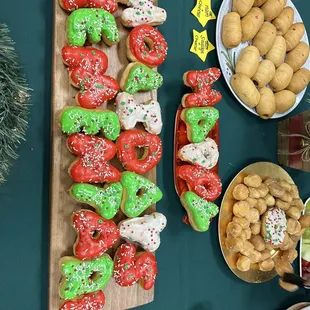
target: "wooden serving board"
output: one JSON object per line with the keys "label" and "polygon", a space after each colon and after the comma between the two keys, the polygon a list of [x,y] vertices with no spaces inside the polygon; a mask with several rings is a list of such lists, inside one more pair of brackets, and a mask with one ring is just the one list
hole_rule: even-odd
{"label": "wooden serving board", "polygon": [[[49,310],[58,310],[61,302],[58,292],[59,283],[61,278],[61,274],[59,268],[59,261],[62,256],[73,255],[73,245],[75,241],[76,234],[71,225],[71,216],[73,212],[83,208],[92,209],[87,205],[74,201],[70,196],[68,191],[73,183],[71,178],[68,173],[68,168],[75,158],[66,147],[66,142],[67,136],[62,134],[59,122],[59,118],[62,110],[66,107],[71,106],[76,106],[75,97],[78,90],[70,85],[68,71],[62,61],[61,52],[63,46],[67,44],[66,37],[66,20],[68,15],[59,5],[57,0],[54,0],[54,29],[52,91],[52,151],[51,174],[51,197],[50,214],[51,218],[50,231],[50,250],[49,273]],[[108,285],[104,290],[106,299],[105,309],[117,310],[126,309],[149,303],[154,300],[154,288],[148,291],[143,290],[138,284],[128,288],[119,287],[112,278]],[[126,55],[126,38],[130,29],[124,28],[121,24],[119,17],[124,7],[120,6],[119,11],[115,14],[121,38],[120,44],[109,47],[103,43],[93,46],[102,50],[107,54],[109,61],[109,67],[106,74],[120,81],[122,73],[128,63]],[[157,91],[138,93],[135,97],[138,102],[145,102],[151,99],[157,100]],[[144,175],[153,182],[156,183],[156,168]],[[126,218],[120,211],[114,220],[117,222]],[[147,209],[145,213],[149,214],[155,211],[155,205]],[[121,170],[121,164],[115,159],[111,162]],[[113,103],[109,103],[108,108],[113,110]],[[109,253],[112,258],[116,248]]]}

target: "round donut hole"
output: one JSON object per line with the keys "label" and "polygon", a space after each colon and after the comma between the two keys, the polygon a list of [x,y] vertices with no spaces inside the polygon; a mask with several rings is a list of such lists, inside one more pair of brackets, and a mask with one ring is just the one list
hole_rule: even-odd
{"label": "round donut hole", "polygon": [[91,275],[89,276],[89,280],[92,281],[97,281],[95,280],[99,279],[100,275],[99,272],[93,271]]}
{"label": "round donut hole", "polygon": [[142,197],[144,195],[145,191],[143,188],[141,188],[137,191],[136,195],[139,197]]}
{"label": "round donut hole", "polygon": [[137,159],[141,160],[145,159],[146,155],[147,157],[148,152],[148,148],[146,147],[137,147],[139,146],[135,147],[135,152]]}
{"label": "round donut hole", "polygon": [[145,37],[144,42],[149,51],[153,50],[153,41],[148,38],[146,38]]}
{"label": "round donut hole", "polygon": [[198,123],[199,126],[203,126],[205,122],[204,120],[200,120]]}
{"label": "round donut hole", "polygon": [[100,237],[100,233],[96,230],[92,233],[92,238],[94,239],[98,239]]}

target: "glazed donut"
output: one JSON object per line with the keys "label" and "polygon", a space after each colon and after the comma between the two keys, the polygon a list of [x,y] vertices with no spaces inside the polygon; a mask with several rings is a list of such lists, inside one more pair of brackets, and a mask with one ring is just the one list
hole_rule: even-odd
{"label": "glazed donut", "polygon": [[105,298],[104,293],[100,290],[94,293],[87,294],[74,300],[70,300],[64,303],[60,308],[60,310],[83,310],[87,309],[96,310],[102,310],[105,304]]}
{"label": "glazed donut", "polygon": [[[151,134],[147,132],[140,130],[135,129],[133,130],[125,131],[121,133],[120,137],[116,140],[117,152],[117,156],[122,165],[126,170],[134,172],[138,174],[144,174],[152,169],[157,165],[161,158],[162,154],[162,144],[159,136]],[[141,159],[138,158],[135,149],[138,148],[144,148],[144,153]]]}
{"label": "glazed donut", "polygon": [[221,194],[222,186],[221,181],[219,177],[215,172],[197,167],[198,166],[186,165],[182,165],[178,170],[178,176],[182,179],[186,181],[190,191],[192,191],[202,198],[206,199],[208,201],[213,201],[217,199]]}
{"label": "glazed donut", "polygon": [[270,243],[273,246],[280,246],[284,241],[286,233],[287,227],[287,223],[286,216],[284,211],[276,207],[267,210],[262,219],[262,234],[266,243]]}
{"label": "glazed donut", "polygon": [[134,62],[138,61],[150,67],[155,67],[161,65],[165,61],[167,54],[168,47],[166,42],[162,34],[156,29],[151,26],[147,25],[142,25],[134,28],[130,33],[128,37],[126,42],[127,50],[127,56],[130,61]]}
{"label": "glazed donut", "polygon": [[59,3],[61,7],[65,10],[69,12],[71,12],[80,8],[88,7],[91,8],[100,8],[104,9],[112,14],[116,12],[118,8],[118,5],[117,0],[59,0]]}

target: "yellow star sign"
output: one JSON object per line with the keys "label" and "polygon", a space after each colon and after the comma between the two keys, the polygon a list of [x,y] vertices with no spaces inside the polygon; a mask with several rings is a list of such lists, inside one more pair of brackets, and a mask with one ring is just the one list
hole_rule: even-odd
{"label": "yellow star sign", "polygon": [[204,63],[206,59],[209,52],[215,49],[215,48],[208,39],[207,31],[205,30],[200,33],[198,31],[194,30],[193,31],[193,43],[191,47],[190,52],[196,54]]}
{"label": "yellow star sign", "polygon": [[216,19],[216,17],[212,10],[211,5],[211,0],[197,0],[196,6],[194,8],[191,12],[198,20],[203,27],[205,27],[208,21]]}

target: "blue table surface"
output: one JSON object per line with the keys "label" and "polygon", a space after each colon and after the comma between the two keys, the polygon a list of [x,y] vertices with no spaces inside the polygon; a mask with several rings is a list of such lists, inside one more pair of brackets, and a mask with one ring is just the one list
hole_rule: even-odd
{"label": "blue table surface", "polygon": [[[172,163],[173,157],[173,137],[175,113],[183,94],[189,90],[183,86],[182,76],[185,71],[193,69],[204,69],[212,66],[219,67],[215,50],[210,53],[205,64],[195,55],[189,52],[192,40],[192,28],[202,32],[202,27],[190,12],[194,5],[194,0],[161,0],[160,4],[167,10],[169,17],[167,22],[159,28],[169,43],[169,54],[167,60],[159,69],[166,81],[158,93],[163,112],[164,129],[161,136],[163,140],[164,152],[163,158],[158,168],[158,183],[163,192],[164,196],[157,209],[168,217],[168,226],[162,234],[162,244],[157,254],[159,271],[154,302],[141,308],[150,310],[155,309],[167,310],[246,309],[259,310],[284,309],[297,302],[310,300],[310,296],[304,289],[292,294],[281,289],[278,284],[278,278],[263,284],[248,284],[240,280],[231,273],[222,256],[218,242],[217,219],[212,223],[210,231],[206,233],[198,233],[182,223],[184,211],[174,190]],[[29,81],[29,85],[33,89],[30,110],[29,125],[26,142],[22,144],[19,151],[21,157],[15,163],[7,182],[0,186],[0,242],[1,246],[0,271],[2,278],[0,285],[0,310],[32,310],[47,309],[49,228],[50,133],[52,33],[53,13],[51,0],[16,0],[3,3],[0,12],[0,22],[8,24]],[[225,189],[235,174],[248,164],[259,161],[277,162],[277,120],[263,121],[248,112],[236,102],[222,77],[215,87],[222,92],[224,99],[216,106],[220,111],[220,175]],[[287,169],[300,189],[301,198],[305,199],[310,196],[310,174],[295,170]],[[304,19],[308,30],[310,21],[307,17],[310,9],[310,2],[305,0],[295,0],[294,2]],[[215,21],[211,21],[206,25],[211,42],[215,44]],[[307,96],[291,115],[308,110]],[[213,10],[217,15],[221,0],[213,0],[212,5]]]}

